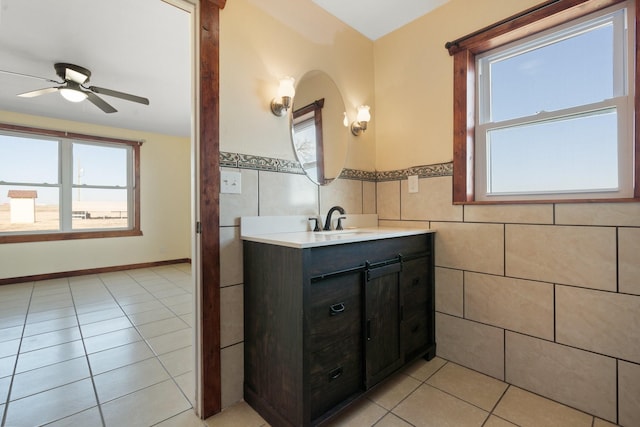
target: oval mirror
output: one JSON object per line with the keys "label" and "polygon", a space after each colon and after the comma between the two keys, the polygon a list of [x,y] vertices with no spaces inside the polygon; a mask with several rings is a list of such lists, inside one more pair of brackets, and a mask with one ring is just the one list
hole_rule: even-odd
{"label": "oval mirror", "polygon": [[330,77],[322,71],[315,70],[307,73],[300,79],[297,85],[292,107],[291,130],[294,150],[298,160],[308,177],[316,184],[325,185],[330,183],[339,177],[346,159],[348,142],[348,122],[346,118],[344,102],[336,85]]}

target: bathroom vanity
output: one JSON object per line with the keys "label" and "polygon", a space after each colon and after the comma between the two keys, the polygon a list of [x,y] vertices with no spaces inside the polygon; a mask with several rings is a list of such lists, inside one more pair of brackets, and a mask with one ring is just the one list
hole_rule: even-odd
{"label": "bathroom vanity", "polygon": [[429,230],[375,227],[326,233],[303,232],[243,235],[245,339],[244,399],[273,426],[308,426],[322,424],[397,370],[419,357],[430,359],[435,356],[434,300],[434,234]]}

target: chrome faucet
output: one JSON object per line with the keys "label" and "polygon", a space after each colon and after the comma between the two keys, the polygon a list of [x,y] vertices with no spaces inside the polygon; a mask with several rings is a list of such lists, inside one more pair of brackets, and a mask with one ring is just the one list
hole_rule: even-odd
{"label": "chrome faucet", "polygon": [[331,230],[331,220],[332,214],[336,211],[338,211],[341,215],[345,215],[345,210],[340,206],[334,206],[328,211],[325,223],[323,230],[327,231]]}

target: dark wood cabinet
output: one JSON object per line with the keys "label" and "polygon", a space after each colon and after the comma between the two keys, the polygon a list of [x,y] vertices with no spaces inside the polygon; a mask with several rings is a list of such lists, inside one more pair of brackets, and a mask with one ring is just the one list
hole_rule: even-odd
{"label": "dark wood cabinet", "polygon": [[308,426],[322,424],[363,394],[409,362],[419,357],[435,357],[433,243],[433,233],[302,249],[244,240],[245,316],[245,400],[252,406],[273,426]]}

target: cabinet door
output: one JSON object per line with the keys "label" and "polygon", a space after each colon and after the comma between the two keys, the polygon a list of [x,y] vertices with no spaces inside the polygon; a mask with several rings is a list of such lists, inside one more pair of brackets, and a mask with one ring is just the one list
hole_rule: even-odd
{"label": "cabinet door", "polygon": [[349,397],[360,392],[363,386],[362,371],[362,308],[362,271],[356,273],[341,274],[318,280],[314,280],[311,284],[310,301],[308,313],[309,331],[308,345],[309,363],[311,419],[315,419]]}
{"label": "cabinet door", "polygon": [[401,350],[400,323],[400,284],[399,277],[401,265],[397,263],[376,268],[372,268],[367,271],[367,279],[365,287],[365,331],[366,353],[365,361],[366,367],[366,387],[369,388],[400,367],[404,361],[403,354]]}
{"label": "cabinet door", "polygon": [[430,308],[433,303],[430,298],[431,292],[429,257],[421,257],[403,263],[402,270],[400,276],[403,305],[402,339],[404,352],[406,360],[412,359],[424,352],[432,341],[431,335],[431,312]]}

